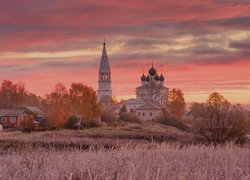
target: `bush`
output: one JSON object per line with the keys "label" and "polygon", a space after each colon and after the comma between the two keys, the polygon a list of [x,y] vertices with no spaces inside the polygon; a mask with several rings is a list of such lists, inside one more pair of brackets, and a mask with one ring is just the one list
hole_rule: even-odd
{"label": "bush", "polygon": [[101,120],[96,119],[92,119],[90,120],[82,118],[80,121],[76,116],[71,116],[73,117],[70,117],[68,121],[65,123],[64,127],[70,129],[81,129],[91,127],[100,127],[104,125],[104,124],[99,121]]}
{"label": "bush", "polygon": [[139,118],[135,113],[131,112],[124,112],[120,114],[120,120],[121,120],[133,123],[141,123],[140,119]]}
{"label": "bush", "polygon": [[64,127],[70,129],[76,129],[77,121],[78,123],[77,117],[73,116],[71,116],[65,124]]}
{"label": "bush", "polygon": [[183,122],[182,123],[181,119],[176,118],[176,116],[169,115],[168,113],[163,113],[163,115],[158,117],[156,121],[163,124],[170,126],[176,127],[177,129],[184,130],[188,130],[188,126]]}
{"label": "bush", "polygon": [[112,105],[109,107],[102,108],[101,119],[101,121],[106,123],[108,125],[113,125],[118,123],[118,118],[115,113],[115,110],[113,105]]}
{"label": "bush", "polygon": [[89,120],[88,119],[84,119],[83,121],[82,119],[81,126],[82,128],[95,127],[100,127],[105,125],[101,122],[101,121],[97,119],[93,119]]}

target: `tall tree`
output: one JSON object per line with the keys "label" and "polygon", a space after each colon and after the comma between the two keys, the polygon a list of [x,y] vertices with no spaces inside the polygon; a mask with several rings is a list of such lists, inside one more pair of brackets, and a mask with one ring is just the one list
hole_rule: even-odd
{"label": "tall tree", "polygon": [[185,112],[185,101],[184,96],[181,90],[179,89],[172,89],[169,93],[168,102],[167,107],[172,115],[178,118],[181,118]]}
{"label": "tall tree", "polygon": [[37,95],[33,93],[27,93],[25,97],[24,104],[28,106],[33,106],[40,107],[42,103],[43,99],[42,97]]}
{"label": "tall tree", "polygon": [[58,83],[55,87],[54,91],[50,94],[46,96],[46,104],[45,113],[48,118],[49,122],[46,122],[53,127],[59,128],[63,126],[72,114],[72,109],[70,101],[69,94],[66,88],[62,83]]}
{"label": "tall tree", "polygon": [[27,92],[24,84],[19,82],[20,83],[13,83],[13,82],[8,80],[4,80],[1,85],[0,90],[0,100],[1,98],[0,104],[0,108],[11,108],[21,106],[24,104],[26,93],[27,95]]}
{"label": "tall tree", "polygon": [[99,117],[101,112],[100,105],[97,101],[96,92],[90,87],[86,86],[81,83],[73,83],[71,86],[69,91],[70,97],[71,102],[74,110],[74,114],[77,115],[83,116],[91,120],[92,119],[96,117]]}

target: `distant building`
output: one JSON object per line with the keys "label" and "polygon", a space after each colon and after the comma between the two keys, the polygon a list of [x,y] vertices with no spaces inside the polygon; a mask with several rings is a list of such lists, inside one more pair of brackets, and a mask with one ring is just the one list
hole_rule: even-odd
{"label": "distant building", "polygon": [[137,109],[136,107],[136,113],[138,117],[142,120],[153,120],[157,118],[157,117],[161,115],[163,110],[162,107],[152,103],[147,103],[143,105],[138,107]]}
{"label": "distant building", "polygon": [[97,90],[98,96],[98,100],[101,101],[111,101],[112,96],[111,81],[111,71],[109,63],[109,60],[106,49],[106,44],[104,41],[103,46],[103,48],[100,65],[99,68],[99,73],[98,88],[98,92]]}
{"label": "distant building", "polygon": [[[151,120],[155,118],[160,115],[167,103],[168,99],[168,88],[164,86],[165,76],[164,78],[163,74],[159,75],[156,70],[153,65],[149,70],[147,75],[143,74],[141,77],[141,85],[136,88],[136,98],[133,98],[126,101],[122,104],[125,104],[128,111],[136,113],[142,120]],[[97,95],[98,95],[98,100],[106,105],[111,102],[112,95],[111,80],[111,70],[107,53],[106,47],[106,43],[104,41],[100,65],[99,68],[99,75]],[[119,112],[119,108],[123,106],[121,103],[116,111]]]}
{"label": "distant building", "polygon": [[142,101],[134,98],[130,98],[132,99],[129,99],[124,102],[126,106],[126,109],[131,112],[134,112],[136,109],[137,108],[145,104],[146,103]]}
{"label": "distant building", "polygon": [[162,74],[159,76],[152,63],[152,67],[149,69],[147,77],[146,75],[145,77],[144,72],[142,76],[141,77],[141,86],[137,87],[136,90],[136,99],[141,101],[159,104],[159,105],[164,106],[165,106],[168,100],[168,88],[164,86],[164,83],[165,79],[163,75]]}
{"label": "distant building", "polygon": [[0,109],[0,122],[4,128],[17,128],[21,127],[22,123],[24,119],[27,115],[27,113],[22,109],[17,109],[19,110],[13,109]]}
{"label": "distant building", "polygon": [[152,120],[157,118],[157,117],[161,115],[168,101],[168,93],[169,89],[168,88],[164,86],[165,77],[161,73],[160,77],[157,72],[152,63],[152,67],[149,70],[147,75],[143,74],[141,77],[141,84],[140,86],[136,88],[136,98],[132,98],[125,101],[124,104],[125,104],[128,111],[136,113],[137,116],[142,120]]}

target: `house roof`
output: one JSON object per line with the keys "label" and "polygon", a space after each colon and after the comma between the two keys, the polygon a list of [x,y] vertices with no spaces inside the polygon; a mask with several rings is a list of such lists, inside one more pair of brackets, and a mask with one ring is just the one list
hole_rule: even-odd
{"label": "house roof", "polygon": [[32,112],[35,113],[41,114],[42,112],[40,109],[34,106],[26,106],[27,109]]}
{"label": "house roof", "polygon": [[143,104],[145,103],[139,100],[134,98],[131,98],[127,100],[126,99],[125,104]]}
{"label": "house roof", "polygon": [[25,113],[26,112],[22,109],[0,109],[0,116],[18,116]]}
{"label": "house roof", "polygon": [[147,103],[143,105],[138,107],[138,108],[135,109],[137,110],[159,110],[163,109],[159,106],[155,104],[151,103]]}

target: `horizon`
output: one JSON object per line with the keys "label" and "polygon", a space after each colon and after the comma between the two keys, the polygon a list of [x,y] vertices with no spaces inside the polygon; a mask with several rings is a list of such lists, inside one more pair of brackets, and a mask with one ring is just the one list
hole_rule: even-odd
{"label": "horizon", "polygon": [[69,87],[72,82],[79,82],[92,87],[97,91],[98,79],[98,70],[101,57],[103,39],[106,38],[107,52],[110,60],[112,86],[114,96],[125,99],[135,96],[135,88],[140,85],[140,78],[144,70],[146,74],[153,60],[158,73],[162,72],[166,79],[164,84],[169,88],[182,89],[187,103],[196,102],[205,102],[209,94],[215,91],[220,93],[232,103],[239,103],[250,110],[250,52],[250,2],[233,0],[229,1],[214,0],[203,2],[196,0],[185,2],[139,0],[124,4],[110,0],[103,2],[89,0],[85,1],[77,0],[72,3],[62,0],[51,1],[47,0],[42,2],[27,0],[24,1],[0,2],[0,78],[1,82],[5,79],[17,82],[18,81],[24,82],[28,91],[43,96],[53,90],[56,83],[60,82]]}

